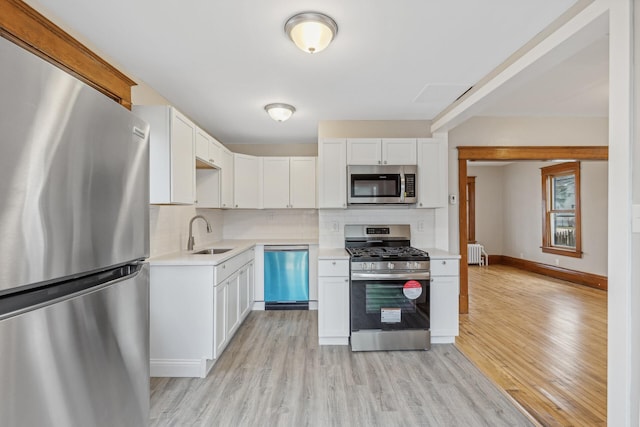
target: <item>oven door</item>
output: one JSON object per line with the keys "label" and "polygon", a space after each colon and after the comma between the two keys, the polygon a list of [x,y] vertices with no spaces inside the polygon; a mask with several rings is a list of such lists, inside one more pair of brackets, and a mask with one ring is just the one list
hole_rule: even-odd
{"label": "oven door", "polygon": [[[361,330],[428,330],[430,326],[430,287],[428,278],[411,279],[411,275],[392,274],[387,277],[380,274],[353,274],[351,282],[351,328],[353,332]],[[376,276],[369,278],[356,276]]]}

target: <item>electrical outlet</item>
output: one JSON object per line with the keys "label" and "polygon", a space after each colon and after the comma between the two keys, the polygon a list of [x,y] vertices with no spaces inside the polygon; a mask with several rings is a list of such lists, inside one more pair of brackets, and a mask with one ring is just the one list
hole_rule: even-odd
{"label": "electrical outlet", "polygon": [[424,221],[420,220],[422,221],[418,221],[417,226],[417,230],[420,232],[424,232],[425,225]]}
{"label": "electrical outlet", "polygon": [[558,266],[560,265],[560,261],[557,257],[555,260],[555,265]]}
{"label": "electrical outlet", "polygon": [[457,202],[457,195],[453,194],[450,194],[449,197],[449,202],[451,205],[455,205]]}
{"label": "electrical outlet", "polygon": [[338,232],[339,230],[339,225],[338,221],[333,221],[332,223],[332,227],[331,227],[333,232]]}

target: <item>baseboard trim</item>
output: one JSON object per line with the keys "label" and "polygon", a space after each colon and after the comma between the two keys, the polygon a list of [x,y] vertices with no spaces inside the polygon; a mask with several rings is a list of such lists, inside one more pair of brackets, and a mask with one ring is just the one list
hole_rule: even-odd
{"label": "baseboard trim", "polygon": [[522,259],[501,255],[489,255],[489,265],[501,264],[511,266],[558,279],[564,280],[594,288],[604,290],[608,290],[608,277],[564,268]]}
{"label": "baseboard trim", "polygon": [[204,359],[150,359],[150,377],[182,377],[205,378],[215,362],[209,363]]}
{"label": "baseboard trim", "polygon": [[349,345],[349,337],[319,337],[319,345]]}

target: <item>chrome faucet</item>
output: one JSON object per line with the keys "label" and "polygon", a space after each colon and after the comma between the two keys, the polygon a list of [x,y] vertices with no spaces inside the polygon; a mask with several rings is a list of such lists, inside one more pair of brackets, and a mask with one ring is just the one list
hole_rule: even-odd
{"label": "chrome faucet", "polygon": [[192,230],[192,225],[194,221],[195,220],[199,218],[205,221],[206,225],[206,229],[207,233],[211,233],[212,229],[209,223],[205,217],[201,215],[196,215],[190,220],[189,225],[189,236],[187,248],[189,251],[193,250],[195,243],[195,241]]}

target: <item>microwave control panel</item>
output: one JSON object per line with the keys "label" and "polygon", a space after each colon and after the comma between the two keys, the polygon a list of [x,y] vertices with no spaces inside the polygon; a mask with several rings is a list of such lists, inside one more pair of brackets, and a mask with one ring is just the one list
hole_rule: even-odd
{"label": "microwave control panel", "polygon": [[415,186],[416,175],[414,174],[406,174],[405,177],[405,197],[416,197],[416,193]]}

